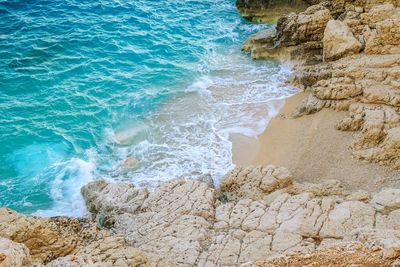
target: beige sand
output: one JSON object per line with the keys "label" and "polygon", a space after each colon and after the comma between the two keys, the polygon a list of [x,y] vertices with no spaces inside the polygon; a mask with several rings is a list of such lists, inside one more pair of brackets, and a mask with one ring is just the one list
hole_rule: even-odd
{"label": "beige sand", "polygon": [[[291,170],[297,181],[320,182],[329,179],[336,179],[341,181],[346,189],[353,190],[362,189],[374,192],[382,187],[400,185],[400,171],[393,171],[375,164],[361,162],[352,158],[351,153],[348,148],[352,141],[352,133],[339,131],[334,128],[335,124],[345,116],[347,112],[337,112],[326,109],[314,114],[293,119],[290,116],[293,111],[308,94],[300,93],[287,99],[279,115],[271,120],[266,130],[255,140],[242,139],[237,137],[232,139],[233,143],[233,160],[236,165],[260,165],[271,164],[284,166]],[[254,151],[258,152],[254,156]]]}

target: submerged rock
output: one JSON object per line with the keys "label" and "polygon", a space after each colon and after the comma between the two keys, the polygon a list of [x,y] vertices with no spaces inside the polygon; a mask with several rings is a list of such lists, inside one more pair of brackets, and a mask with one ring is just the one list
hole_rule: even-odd
{"label": "submerged rock", "polygon": [[306,1],[300,0],[245,0],[236,0],[236,6],[242,16],[251,21],[256,22],[273,22],[281,16],[294,11],[299,11],[304,10],[311,2],[319,0],[308,0]]}
{"label": "submerged rock", "polygon": [[139,162],[135,157],[129,156],[124,161],[121,166],[123,172],[128,172],[137,169],[139,166]]}

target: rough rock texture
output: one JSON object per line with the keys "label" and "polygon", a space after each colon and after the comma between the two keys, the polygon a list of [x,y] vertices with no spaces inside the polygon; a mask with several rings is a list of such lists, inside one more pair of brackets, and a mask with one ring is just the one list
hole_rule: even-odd
{"label": "rough rock texture", "polygon": [[12,241],[8,239],[0,238],[0,266],[5,267],[20,267],[29,266],[31,263],[31,259],[28,248],[23,244],[17,243]]}
{"label": "rough rock texture", "polygon": [[323,56],[325,61],[338,59],[345,56],[356,54],[361,50],[362,45],[354,36],[347,24],[341,21],[337,20],[330,20],[327,24],[324,32],[323,43]]}
{"label": "rough rock texture", "polygon": [[127,212],[129,213],[133,213],[141,206],[148,195],[147,189],[143,188],[136,188],[132,185],[126,187],[126,184],[120,183],[109,184],[103,180],[101,180],[82,186],[81,192],[86,202],[89,211],[96,215],[96,220],[99,225],[108,226],[113,223],[111,214],[119,214]]}
{"label": "rough rock texture", "polygon": [[[49,264],[49,266],[83,266],[79,263],[85,262],[90,263],[96,263],[100,266],[138,266],[138,264],[153,266],[158,260],[154,258],[149,258],[142,252],[126,244],[124,237],[116,235],[112,235],[108,230],[100,230],[93,224],[89,222],[81,222],[76,219],[64,217],[45,218],[33,217],[26,217],[4,208],[0,208],[0,260],[6,255],[4,262],[10,262],[9,255],[15,255],[11,266],[29,266],[30,262],[37,264]],[[124,185],[129,188],[128,184]]]}
{"label": "rough rock texture", "polygon": [[261,198],[264,195],[292,184],[292,177],[286,168],[277,168],[271,165],[265,167],[261,166],[257,167],[240,168],[236,168],[225,176],[220,187],[221,191],[225,193],[222,197],[227,200],[236,200],[244,198],[257,199]]}
{"label": "rough rock texture", "polygon": [[[1,209],[0,237],[7,239],[0,239],[0,259],[6,260],[15,254],[12,264],[33,263],[54,266],[237,266],[251,262],[263,262],[272,256],[295,255],[289,260],[298,261],[301,253],[310,253],[309,261],[322,261],[321,257],[327,250],[336,252],[331,259],[342,258],[350,263],[370,251],[374,252],[371,257],[360,262],[374,262],[388,266],[400,258],[400,212],[398,189],[385,189],[372,196],[365,192],[350,193],[345,191],[338,181],[327,181],[323,184],[297,183],[287,169],[270,165],[250,168],[237,168],[224,177],[219,188],[211,188],[207,183],[180,179],[160,184],[154,191],[137,198],[139,189],[125,183],[108,183],[102,180],[89,183],[82,190],[88,204],[95,216],[102,212],[109,217],[110,224],[105,225],[113,230],[99,229],[94,223],[61,217],[45,219],[19,215],[7,209]],[[334,246],[342,243],[346,246],[339,252]],[[349,247],[352,242],[359,244],[357,248]],[[351,253],[357,253],[350,260]]]}
{"label": "rough rock texture", "polygon": [[380,211],[389,212],[398,209],[400,209],[400,189],[391,188],[388,188],[384,189],[380,192],[376,194],[375,195],[371,201],[374,205],[375,208]]}
{"label": "rough rock texture", "polygon": [[[194,181],[174,180],[160,186],[143,201],[140,207],[136,207],[125,212],[114,216],[114,230],[124,235],[129,244],[142,250],[151,255],[159,256],[167,261],[162,264],[170,266],[177,264],[188,266],[194,265],[207,243],[214,216],[214,190],[208,187],[206,183]],[[129,202],[130,198],[117,198],[112,193],[107,197],[107,193],[114,191],[110,190],[101,198],[97,198],[93,203],[101,207],[103,199],[110,197],[114,197],[115,208],[119,210],[118,206],[130,206]],[[87,191],[99,188],[91,184],[85,186]],[[120,184],[110,184],[109,187],[119,186],[123,186]]]}
{"label": "rough rock texture", "polygon": [[323,108],[349,111],[349,116],[336,125],[337,129],[356,132],[354,143],[351,148],[354,157],[400,170],[400,26],[400,2],[396,0],[366,0],[352,1],[330,0],[310,7],[305,11],[298,14],[292,13],[281,18],[275,29],[266,30],[250,37],[243,45],[242,49],[251,53],[253,58],[275,58],[281,60],[291,60],[293,72],[290,82],[303,90],[311,93],[309,98],[298,108],[295,117],[319,111]]}
{"label": "rough rock texture", "polygon": [[367,248],[357,243],[352,243],[344,245],[337,245],[329,248],[321,249],[308,253],[304,252],[300,253],[292,253],[288,255],[271,259],[264,261],[248,263],[244,267],[284,267],[288,266],[295,267],[301,267],[305,266],[312,267],[318,267],[322,266],[327,267],[345,267],[350,266],[387,267],[396,266],[396,263],[390,260],[385,259],[381,249],[377,248],[378,247]]}
{"label": "rough rock texture", "polygon": [[[396,197],[380,199],[382,195],[388,196],[384,191],[373,196],[370,204],[370,195],[365,192],[350,193],[345,192],[338,181],[329,181],[321,185],[296,183],[285,168],[270,166],[249,168],[238,168],[226,175],[221,182],[221,186],[214,190],[204,183],[196,181],[176,180],[162,184],[144,200],[142,205],[131,212],[113,215],[115,223],[112,227],[114,231],[123,235],[129,244],[152,256],[157,256],[162,259],[159,263],[165,266],[236,266],[252,261],[263,260],[271,256],[297,251],[311,250],[326,247],[342,242],[346,243],[356,241],[362,244],[375,244],[383,253],[378,260],[385,263],[392,262],[400,251],[400,211],[397,206]],[[99,205],[108,196],[102,196],[95,205]],[[123,197],[120,205],[125,206]],[[97,189],[90,185],[86,188]],[[116,184],[119,188],[124,184]]]}
{"label": "rough rock texture", "polygon": [[67,255],[76,249],[79,238],[78,234],[80,226],[79,220],[75,219],[64,218],[62,217],[51,219],[29,218],[18,214],[10,210],[1,207],[0,212],[0,237],[9,239],[16,242],[25,244],[29,250],[33,260],[41,262],[47,262],[55,258]]}
{"label": "rough rock texture", "polygon": [[256,22],[269,22],[274,20],[283,15],[292,11],[306,9],[307,5],[314,1],[319,1],[317,0],[309,0],[305,1],[301,0],[237,0],[236,3],[237,8],[241,15],[247,19]]}

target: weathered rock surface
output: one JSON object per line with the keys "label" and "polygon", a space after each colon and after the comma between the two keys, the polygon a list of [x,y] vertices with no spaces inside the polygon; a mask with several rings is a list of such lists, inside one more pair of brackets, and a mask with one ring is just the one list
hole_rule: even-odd
{"label": "weathered rock surface", "polygon": [[375,200],[385,192],[374,195],[370,204],[370,195],[364,191],[353,195],[345,191],[338,181],[328,181],[324,184],[301,184],[294,181],[290,173],[284,168],[272,166],[261,166],[250,168],[238,168],[226,175],[221,182],[221,186],[214,190],[202,182],[177,180],[162,184],[144,200],[142,206],[131,213],[114,214],[113,230],[123,235],[129,244],[152,256],[161,257],[163,266],[236,266],[252,261],[263,260],[270,256],[309,249],[312,251],[318,248],[328,247],[339,242],[348,242],[357,241],[363,244],[376,243],[383,252],[381,262],[390,262],[399,249],[400,231],[400,211],[393,201],[388,200],[377,205]]}
{"label": "weathered rock surface", "polygon": [[[250,168],[237,168],[223,178],[221,186],[215,189],[203,182],[178,179],[160,184],[154,191],[143,195],[136,193],[144,190],[125,183],[108,183],[101,180],[90,183],[82,189],[88,205],[95,216],[102,212],[108,216],[110,224],[104,225],[112,230],[99,229],[95,223],[62,217],[46,219],[19,215],[7,209],[1,209],[0,236],[0,259],[6,260],[9,255],[15,255],[12,264],[46,264],[52,266],[237,266],[251,262],[263,261],[273,256],[290,255],[302,255],[295,252],[310,253],[310,260],[325,252],[318,250],[344,243],[358,242],[357,255],[361,255],[373,244],[377,252],[369,261],[381,263],[393,263],[400,255],[400,207],[398,201],[398,189],[385,189],[371,197],[367,192],[350,193],[345,191],[337,180],[327,181],[323,184],[297,183],[287,169],[270,165]],[[350,262],[349,253],[355,249],[348,248],[337,254]]]}
{"label": "weathered rock surface", "polygon": [[214,189],[208,187],[206,183],[195,181],[174,180],[161,185],[144,201],[141,207],[142,212],[134,214],[126,213],[115,217],[115,222],[114,229],[125,236],[128,243],[142,250],[151,255],[156,255],[165,260],[164,266],[173,266],[177,265],[186,266],[193,266],[206,245],[209,237],[214,217],[214,204],[215,200]]}
{"label": "weathered rock surface", "polygon": [[338,59],[345,56],[356,54],[360,51],[362,46],[360,42],[355,38],[347,24],[341,21],[337,20],[330,20],[327,24],[324,32],[323,43],[324,60],[328,61]]}
{"label": "weathered rock surface", "polygon": [[[209,183],[179,179],[160,184],[153,192],[125,183],[111,183],[101,180],[90,183],[81,189],[88,208],[96,222],[63,217],[49,218],[27,217],[4,208],[0,209],[0,266],[231,266],[359,266],[395,266],[400,264],[400,188],[385,188],[375,194],[363,191],[347,192],[337,180],[330,180],[320,184],[298,183],[287,169],[270,165],[235,169],[224,177],[219,187],[213,188]],[[251,37],[242,47],[256,58],[283,58],[296,61],[292,83],[309,92],[310,96],[298,111],[298,116],[328,108],[348,111],[350,115],[336,125],[337,129],[356,132],[351,149],[353,155],[360,159],[400,169],[400,29],[399,0],[315,1],[315,5],[298,14],[292,13],[279,20],[275,30],[266,30]],[[255,2],[269,9],[274,2],[258,0],[242,0],[237,2],[250,10]],[[135,167],[132,161],[128,167]]]}
{"label": "weathered rock surface", "polygon": [[307,7],[307,5],[314,1],[319,1],[317,0],[308,0],[306,1],[300,0],[245,0],[236,0],[236,6],[241,15],[247,19],[256,22],[272,22],[279,17],[288,13],[292,11],[296,11],[303,10]]}
{"label": "weathered rock surface", "polygon": [[31,259],[28,248],[23,244],[14,242],[8,239],[0,238],[0,266],[5,267],[22,267],[31,265]]}
{"label": "weathered rock surface", "polygon": [[278,189],[286,187],[292,184],[292,177],[288,170],[284,168],[278,168],[271,165],[269,166],[265,166],[242,168],[235,168],[232,172],[228,173],[222,181],[220,186],[221,190],[224,194],[223,197],[231,201],[245,198],[254,199],[259,199],[263,196]]}
{"label": "weathered rock surface", "polygon": [[242,47],[244,51],[250,52],[253,58],[274,58],[285,61],[290,60],[293,65],[293,74],[289,82],[310,93],[310,97],[296,111],[295,117],[316,112],[324,108],[349,111],[349,116],[337,125],[338,130],[357,131],[352,149],[353,156],[362,160],[373,162],[396,169],[400,169],[400,73],[400,2],[395,0],[350,1],[329,0],[310,7],[304,12],[288,14],[279,20],[275,30],[268,30],[250,37]]}
{"label": "weathered rock surface", "polygon": [[381,191],[375,195],[371,201],[374,205],[374,206],[377,210],[382,211],[389,212],[398,209],[400,209],[400,189],[390,188],[386,188]]}
{"label": "weathered rock surface", "polygon": [[[108,230],[100,230],[94,224],[87,222],[81,222],[76,219],[64,217],[44,218],[23,216],[5,208],[0,208],[0,259],[3,258],[4,264],[12,264],[7,266],[30,266],[31,263],[37,266],[41,264],[47,264],[50,266],[84,266],[83,262],[95,266],[153,266],[159,261],[155,258],[149,258],[142,252],[126,244],[124,237],[116,235],[112,235]],[[127,188],[131,187],[126,184]]]}
{"label": "weathered rock surface", "polygon": [[40,262],[48,262],[55,258],[64,256],[72,253],[78,244],[79,237],[78,235],[80,224],[77,219],[64,218],[62,217],[51,219],[29,218],[18,214],[10,210],[1,207],[0,212],[0,237],[9,239],[15,242],[22,243],[29,249],[32,260]]}
{"label": "weathered rock surface", "polygon": [[310,252],[292,253],[288,255],[274,258],[265,261],[253,262],[243,265],[246,267],[285,267],[283,266],[300,267],[306,266],[313,267],[317,267],[321,266],[328,267],[366,266],[387,267],[396,266],[395,262],[384,257],[382,250],[376,247],[367,248],[358,243],[351,243],[349,244],[336,245],[329,248],[320,249]]}
{"label": "weathered rock surface", "polygon": [[88,210],[94,214],[96,214],[96,221],[101,225],[108,226],[113,224],[112,217],[113,214],[121,214],[126,212],[131,213],[135,213],[142,205],[144,200],[148,197],[148,193],[147,189],[139,188],[135,188],[133,185],[127,186],[123,183],[116,183],[110,184],[103,180],[99,180],[88,184],[81,188],[81,192],[85,200]]}

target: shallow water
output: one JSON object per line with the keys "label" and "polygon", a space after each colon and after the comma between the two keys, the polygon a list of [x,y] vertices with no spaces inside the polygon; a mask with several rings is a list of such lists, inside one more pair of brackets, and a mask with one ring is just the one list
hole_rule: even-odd
{"label": "shallow water", "polygon": [[[118,1],[32,0],[0,1],[0,160],[0,206],[7,206],[21,212],[45,215],[85,215],[85,210],[79,191],[80,187],[93,179],[126,180],[138,184],[154,185],[159,181],[178,177],[193,178],[207,174],[217,180],[232,167],[230,133],[240,133],[251,136],[261,132],[275,111],[273,101],[291,94],[292,90],[281,85],[289,73],[285,67],[272,62],[256,62],[240,52],[240,44],[247,36],[265,26],[249,24],[240,17],[236,10],[234,0],[208,0],[196,1],[166,0],[162,1],[144,0]],[[121,168],[126,157],[135,157],[139,162],[139,166],[131,170]]]}

